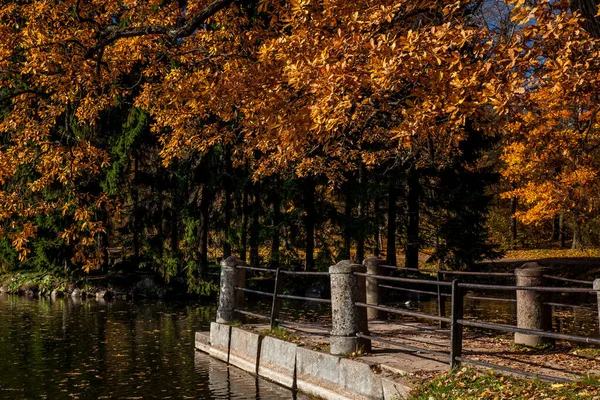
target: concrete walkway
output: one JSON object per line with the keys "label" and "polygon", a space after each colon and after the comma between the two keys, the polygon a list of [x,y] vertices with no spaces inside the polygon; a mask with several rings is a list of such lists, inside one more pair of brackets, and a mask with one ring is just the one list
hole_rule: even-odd
{"label": "concrete walkway", "polygon": [[[558,342],[556,348],[542,349],[532,349],[513,346],[512,335],[487,335],[481,332],[465,330],[463,344],[463,356],[471,359],[522,370],[530,373],[546,375],[559,378],[577,379],[587,374],[600,374],[600,356],[595,356],[598,352],[586,352],[565,342]],[[353,358],[369,364],[374,368],[404,377],[413,382],[449,371],[449,356],[432,355],[422,351],[404,349],[385,343],[372,341],[372,351],[365,355],[356,354]],[[442,330],[434,326],[418,322],[384,321],[369,321],[369,329],[372,334],[404,345],[422,348],[449,354],[450,334],[449,330]],[[328,353],[328,333],[330,326],[325,323],[314,323],[310,328],[285,326],[295,337],[294,341],[300,345]],[[248,325],[250,329],[257,331],[268,331],[269,326],[265,324]]]}

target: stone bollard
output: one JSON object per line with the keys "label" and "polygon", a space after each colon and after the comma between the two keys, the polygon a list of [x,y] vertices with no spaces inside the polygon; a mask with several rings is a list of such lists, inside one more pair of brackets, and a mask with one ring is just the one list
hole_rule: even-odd
{"label": "stone bollard", "polygon": [[598,291],[596,294],[597,296],[598,317],[599,323],[599,330],[600,328],[600,278],[598,278],[593,281],[593,290]]}
{"label": "stone bollard", "polygon": [[366,298],[365,292],[366,288],[364,277],[354,275],[355,272],[365,273],[367,268],[365,266],[344,260],[329,268],[331,288],[332,327],[330,341],[330,353],[334,355],[350,354],[358,350],[371,351],[371,344],[370,340],[358,338],[355,334],[360,333],[368,334],[366,308],[355,306],[356,302],[365,302]]}
{"label": "stone bollard", "polygon": [[219,299],[216,322],[221,323],[229,323],[234,321],[234,308],[242,309],[244,305],[244,292],[235,292],[234,287],[244,287],[245,275],[245,271],[236,267],[246,265],[244,261],[234,256],[231,256],[221,262],[220,292]]}
{"label": "stone bollard", "polygon": [[[552,327],[551,314],[551,307],[543,304],[548,300],[548,293],[529,290],[516,290],[517,310],[517,326],[521,328],[545,330],[550,330]],[[517,286],[544,286],[546,281],[543,275],[548,272],[548,268],[542,266],[535,262],[529,262],[515,269],[516,282]],[[520,333],[515,333],[514,340],[516,344],[528,346],[536,346],[555,343],[552,339],[540,336]]]}
{"label": "stone bollard", "polygon": [[[379,284],[379,280],[375,278],[366,277],[366,303],[369,304],[379,305],[384,301],[383,294],[378,285]],[[372,275],[382,275],[382,269],[379,265],[385,261],[377,257],[369,257],[363,261],[363,265],[367,268],[367,274]],[[383,320],[387,319],[387,314],[385,311],[368,308],[367,311],[367,320]]]}

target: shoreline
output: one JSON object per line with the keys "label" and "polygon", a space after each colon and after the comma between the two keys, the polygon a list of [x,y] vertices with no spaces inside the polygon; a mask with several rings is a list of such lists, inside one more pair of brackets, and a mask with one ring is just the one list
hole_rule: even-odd
{"label": "shoreline", "polygon": [[104,275],[93,275],[73,277],[62,276],[48,272],[27,272],[22,271],[0,275],[0,294],[10,294],[23,296],[31,298],[58,297],[68,296],[73,298],[118,299],[123,300],[146,299],[169,299],[176,298],[195,299],[206,297],[189,291],[188,286],[183,278],[174,278],[167,282],[160,276],[151,272],[121,273],[111,273]]}

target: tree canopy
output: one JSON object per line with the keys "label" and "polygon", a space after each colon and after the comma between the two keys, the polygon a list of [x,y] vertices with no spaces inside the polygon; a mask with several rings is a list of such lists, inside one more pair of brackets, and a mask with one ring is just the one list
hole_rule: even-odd
{"label": "tree canopy", "polygon": [[[133,247],[137,263],[148,259],[165,273],[179,273],[187,267],[207,264],[209,247],[244,254],[248,245],[256,258],[263,243],[270,241],[272,262],[288,250],[312,268],[314,245],[326,260],[338,234],[343,236],[347,256],[353,240],[363,256],[365,239],[375,254],[382,250],[383,219],[387,219],[387,242],[401,238],[408,252],[431,246],[437,259],[456,267],[494,255],[484,226],[493,187],[506,198],[518,198],[524,207],[516,214],[524,223],[538,223],[566,214],[576,230],[595,218],[598,208],[599,167],[598,82],[599,43],[595,1],[389,0],[344,1],[340,0],[196,0],[7,0],[0,5],[0,219],[4,259],[68,264],[88,270],[105,263],[111,246]],[[468,242],[454,239],[457,229],[475,233]],[[403,231],[389,225],[397,219]]]}

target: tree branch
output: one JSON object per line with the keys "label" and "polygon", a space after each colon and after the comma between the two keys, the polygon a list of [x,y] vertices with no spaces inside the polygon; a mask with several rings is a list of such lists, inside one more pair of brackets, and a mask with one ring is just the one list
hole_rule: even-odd
{"label": "tree branch", "polygon": [[211,17],[219,11],[230,5],[235,0],[215,0],[181,26],[169,26],[157,25],[142,27],[137,27],[121,28],[114,25],[110,25],[100,32],[100,38],[98,43],[87,51],[86,58],[93,58],[96,53],[118,40],[123,38],[127,38],[150,35],[161,35],[166,36],[172,43],[178,39],[189,36],[202,26],[207,19]]}

